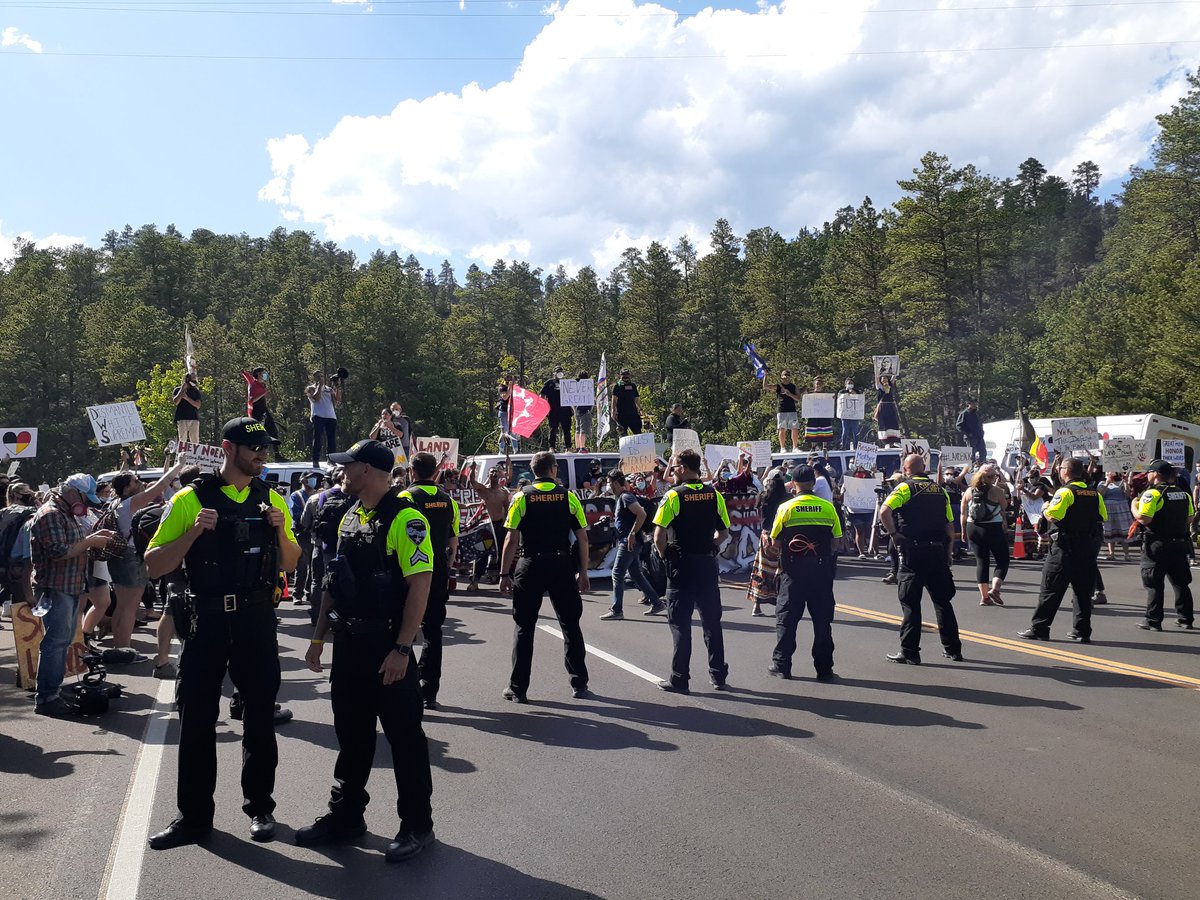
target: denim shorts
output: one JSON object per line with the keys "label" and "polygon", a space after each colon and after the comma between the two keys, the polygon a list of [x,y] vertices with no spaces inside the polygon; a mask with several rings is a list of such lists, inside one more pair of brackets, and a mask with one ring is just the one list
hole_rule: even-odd
{"label": "denim shorts", "polygon": [[134,549],[130,548],[126,555],[118,560],[109,560],[108,565],[113,584],[117,586],[135,588],[144,588],[148,581],[148,576],[144,561],[139,559]]}

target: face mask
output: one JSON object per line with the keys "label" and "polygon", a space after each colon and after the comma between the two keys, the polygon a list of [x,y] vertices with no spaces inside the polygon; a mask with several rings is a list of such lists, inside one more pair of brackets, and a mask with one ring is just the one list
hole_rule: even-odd
{"label": "face mask", "polygon": [[317,486],[318,480],[314,478],[310,478],[306,480],[306,485],[310,488],[314,488]]}
{"label": "face mask", "polygon": [[644,490],[646,487],[646,482],[643,478],[636,481],[636,486],[638,490]]}
{"label": "face mask", "polygon": [[721,481],[726,481],[730,479],[731,473],[727,471],[723,471],[720,476]]}
{"label": "face mask", "polygon": [[264,383],[268,381],[269,379],[269,374],[265,372],[263,372],[261,378]]}

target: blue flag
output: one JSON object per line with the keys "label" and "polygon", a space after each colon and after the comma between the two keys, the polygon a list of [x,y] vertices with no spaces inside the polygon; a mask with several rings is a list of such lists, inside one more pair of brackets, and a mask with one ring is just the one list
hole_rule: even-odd
{"label": "blue flag", "polygon": [[742,348],[747,355],[750,362],[755,371],[755,375],[757,379],[764,379],[767,372],[767,366],[758,354],[754,345],[750,343],[743,343]]}

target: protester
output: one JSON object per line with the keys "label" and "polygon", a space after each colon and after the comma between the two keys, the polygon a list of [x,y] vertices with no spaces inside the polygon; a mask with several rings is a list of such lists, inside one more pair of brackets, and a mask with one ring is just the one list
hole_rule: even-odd
{"label": "protester", "polygon": [[779,509],[790,497],[782,470],[776,469],[767,476],[764,490],[758,498],[758,509],[762,525],[759,545],[751,568],[748,590],[748,599],[752,604],[751,616],[760,617],[765,615],[761,607],[764,603],[774,605],[777,600],[780,551],[770,537],[770,530]]}
{"label": "protester", "polygon": [[811,462],[811,467],[814,471],[816,476],[812,489],[813,494],[819,498],[831,503],[834,499],[833,488],[833,476],[825,460],[816,459]]}
{"label": "protester", "polygon": [[967,400],[967,406],[957,415],[956,426],[959,432],[963,434],[966,444],[972,449],[972,462],[983,462],[987,456],[983,427],[976,399],[972,397]]}
{"label": "protester", "polygon": [[557,448],[557,435],[561,431],[563,443],[562,448],[564,452],[569,452],[574,443],[571,434],[571,425],[572,415],[570,407],[563,407],[561,403],[560,382],[564,375],[563,370],[561,366],[555,368],[552,378],[543,384],[540,394],[547,402],[550,407],[546,420],[549,428],[549,440],[548,449],[554,452]]}
{"label": "protester", "polygon": [[876,379],[877,401],[874,416],[877,427],[879,442],[885,446],[899,446],[902,436],[899,414],[899,393],[893,377],[888,375],[881,375]]}
{"label": "protester", "polygon": [[623,370],[619,376],[619,380],[614,388],[617,430],[618,436],[641,433],[644,416],[640,403],[638,386],[633,382],[631,374],[628,370]]}
{"label": "protester", "polygon": [[676,402],[672,405],[670,413],[666,417],[664,421],[664,428],[666,436],[666,443],[668,447],[672,447],[675,428],[690,429],[690,422],[685,413],[683,403]]}
{"label": "protester", "polygon": [[666,610],[665,605],[643,571],[641,556],[641,550],[644,534],[643,527],[647,521],[647,513],[627,487],[625,475],[616,469],[608,474],[612,495],[616,498],[615,511],[615,521],[617,540],[617,549],[612,568],[612,590],[610,611],[600,616],[602,620],[623,620],[623,600],[626,572],[643,594],[650,608],[642,614],[648,616],[660,615]]}
{"label": "protester", "polygon": [[[867,560],[870,546],[870,533],[874,515],[875,503],[870,508],[850,507],[846,508],[853,534],[854,545],[859,560]],[[871,479],[871,474],[865,468],[855,465],[850,477],[857,479]]]}
{"label": "protester", "polygon": [[[969,489],[964,493],[960,502],[961,538],[969,543],[976,558],[976,582],[979,589],[981,606],[1004,606],[1001,591],[1009,566],[1009,548],[1005,514],[1009,503],[1007,495],[997,484],[1000,478],[998,467],[987,463],[975,473]],[[994,556],[996,566],[994,578],[989,579],[989,564]]]}
{"label": "protester", "polygon": [[3,604],[3,614],[9,615],[13,603],[32,603],[32,567],[30,541],[30,524],[38,506],[35,492],[29,485],[16,481],[8,485],[4,496],[5,506],[0,509],[0,600]]}
{"label": "protester", "polygon": [[1041,475],[1041,470],[1035,465],[1030,468],[1027,475],[1018,481],[1018,492],[1025,521],[1037,534],[1037,543],[1032,558],[1036,559],[1043,555],[1048,541],[1048,521],[1043,518],[1045,504],[1053,492],[1050,482]]}
{"label": "protester", "polygon": [[172,396],[174,407],[174,420],[176,425],[178,442],[199,443],[199,411],[201,404],[201,394],[198,387],[196,376],[187,371],[183,377],[179,386],[174,389]]}
{"label": "protester", "polygon": [[315,496],[322,479],[321,473],[315,470],[304,474],[301,478],[298,488],[290,493],[287,498],[288,507],[292,517],[294,532],[301,551],[295,570],[291,575],[289,583],[291,587],[293,602],[299,605],[309,603],[312,590],[310,575],[313,540],[311,532],[302,525],[304,510],[310,498]]}
{"label": "protester", "polygon": [[1120,545],[1123,549],[1124,561],[1128,562],[1130,558],[1128,533],[1133,520],[1130,502],[1126,494],[1122,474],[1118,472],[1106,472],[1104,485],[1099,489],[1109,515],[1104,527],[1104,536],[1107,548],[1107,561],[1115,561],[1115,546]]}
{"label": "protester", "polygon": [[312,464],[314,469],[319,468],[321,456],[321,444],[324,437],[326,455],[336,451],[336,435],[337,421],[336,406],[342,401],[342,390],[340,382],[332,386],[327,383],[324,373],[315,369],[311,374],[312,382],[305,388],[305,395],[309,403],[312,428]]}
{"label": "protester", "polygon": [[[829,443],[833,441],[834,427],[834,418],[824,418],[810,417],[805,420],[805,441],[810,449],[815,450],[827,451]],[[825,393],[823,379],[818,375],[814,380],[812,389],[810,393],[818,394]]]}
{"label": "protester", "polygon": [[79,598],[87,589],[88,567],[87,551],[100,549],[119,536],[114,531],[104,530],[86,534],[79,520],[87,513],[88,503],[98,504],[95,478],[78,472],[49,492],[47,499],[30,520],[30,533],[34,594],[38,598],[33,614],[41,616],[44,632],[39,651],[35,701],[37,714],[62,717],[70,714],[70,709],[58,695],[65,673],[67,651],[75,636]]}
{"label": "protester", "polygon": [[764,375],[762,388],[765,391],[772,386],[777,397],[777,434],[781,453],[787,451],[787,438],[790,431],[792,453],[798,453],[800,441],[799,420],[797,404],[800,400],[796,385],[791,379],[791,372],[785,369],[779,373],[779,381],[772,385],[768,377]]}
{"label": "protester", "polygon": [[[839,448],[847,450],[854,449],[857,444],[863,420],[859,418],[840,418],[840,431]],[[858,395],[854,379],[846,378],[842,394]],[[839,394],[839,398],[843,395]]]}
{"label": "protester", "polygon": [[386,442],[393,438],[398,439],[406,461],[412,458],[412,441],[414,429],[411,418],[404,414],[402,404],[398,401],[393,401],[388,408],[381,410],[380,417],[369,433],[370,439]]}
{"label": "protester", "polygon": [[267,399],[269,395],[269,374],[266,368],[260,366],[249,371],[241,370],[247,385],[247,415],[262,423],[273,441],[272,448],[276,461],[286,461],[279,451],[278,435],[275,422],[268,406]]}
{"label": "protester", "polygon": [[[572,407],[575,420],[575,441],[574,448],[576,452],[586,452],[588,439],[592,429],[592,416],[593,408],[589,406]],[[580,372],[575,378],[582,380],[591,377],[585,372]]]}

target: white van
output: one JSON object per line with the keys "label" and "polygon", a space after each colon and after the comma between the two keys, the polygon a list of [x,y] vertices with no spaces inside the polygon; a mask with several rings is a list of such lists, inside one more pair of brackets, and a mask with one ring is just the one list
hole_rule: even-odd
{"label": "white van", "polygon": [[[271,488],[286,497],[291,491],[297,490],[304,474],[313,470],[309,462],[271,462],[264,465],[265,480]],[[139,480],[146,484],[151,484],[159,479],[165,471],[160,467],[142,469],[135,471]],[[97,476],[97,484],[105,484],[111,481],[120,471],[110,471]],[[327,474],[333,467],[327,463],[322,463],[321,470]]]}
{"label": "white van", "polygon": [[[1151,413],[1126,415],[1097,416],[1097,428],[1101,442],[1112,436],[1128,436],[1144,442],[1148,459],[1161,458],[1161,441],[1175,439],[1185,441],[1185,469],[1190,473],[1200,454],[1200,425]],[[984,437],[989,456],[999,461],[1007,468],[1015,468],[1021,454],[1028,451],[1028,447],[1022,445],[1021,422],[1018,418],[984,423]],[[1051,419],[1039,418],[1030,420],[1037,435],[1044,439],[1052,433]]]}

